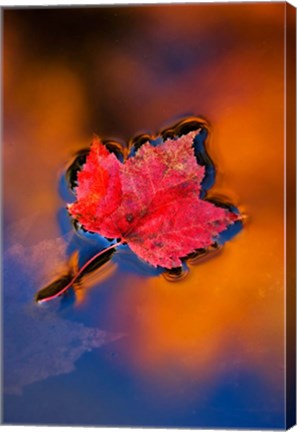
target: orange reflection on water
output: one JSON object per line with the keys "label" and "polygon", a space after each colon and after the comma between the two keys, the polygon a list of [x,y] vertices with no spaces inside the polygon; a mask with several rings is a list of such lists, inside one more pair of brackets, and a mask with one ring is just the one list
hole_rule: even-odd
{"label": "orange reflection on water", "polygon": [[[172,85],[165,86],[157,101],[144,105],[148,117],[154,118],[171,103],[178,110],[178,106],[185,106],[189,100],[202,110],[206,107],[204,114],[213,124],[210,152],[218,166],[217,182],[210,195],[223,194],[248,215],[249,220],[244,230],[226,246],[219,256],[203,264],[192,267],[188,278],[172,285],[162,278],[147,280],[145,289],[132,289],[116,294],[116,309],[124,301],[131,303],[131,310],[137,313],[137,318],[131,318],[130,329],[132,336],[126,350],[128,367],[135,368],[144,376],[154,377],[159,381],[171,380],[174,373],[180,373],[203,380],[212,379],[209,384],[221,373],[224,364],[240,363],[244,368],[253,370],[265,379],[281,388],[283,384],[284,328],[284,280],[283,161],[284,129],[283,70],[282,57],[283,49],[281,33],[282,18],[279,7],[274,8],[269,16],[263,16],[267,27],[266,39],[255,45],[255,34],[251,34],[251,43],[234,42],[229,54],[217,62],[212,69],[207,63],[202,67],[187,69],[172,97]],[[240,16],[240,24],[243,32],[248,19]],[[276,30],[277,37],[272,37],[272,29]],[[254,33],[262,34],[261,29],[257,28]],[[217,22],[223,22],[218,14]],[[117,324],[121,327],[121,315]],[[251,4],[248,11],[255,10]]]}
{"label": "orange reflection on water", "polygon": [[[131,304],[131,311],[137,311],[136,329],[131,329],[133,337],[127,353],[129,363],[147,373],[161,377],[169,368],[181,370],[190,376],[194,374],[203,378],[220,372],[220,363],[230,359],[230,350],[233,354],[233,361],[239,360],[250,367],[261,367],[262,372],[271,378],[281,365],[283,336],[282,330],[283,314],[283,286],[282,259],[279,248],[282,237],[281,221],[276,221],[278,226],[273,239],[268,229],[262,231],[260,239],[258,232],[250,227],[224,248],[221,254],[199,265],[191,266],[189,275],[186,279],[176,283],[167,282],[161,277],[149,280],[139,294],[136,287],[125,300]],[[125,291],[123,295],[118,295],[119,304],[124,301]],[[267,244],[267,249],[262,246]]]}
{"label": "orange reflection on water", "polygon": [[83,304],[88,298],[90,288],[91,289],[96,285],[100,285],[103,281],[111,277],[115,273],[117,268],[116,264],[112,262],[109,262],[100,267],[100,271],[95,272],[88,275],[84,276],[82,283],[75,287],[75,301],[77,306]]}
{"label": "orange reflection on water", "polygon": [[[81,131],[84,125],[86,109],[81,83],[75,75],[63,65],[39,62],[36,58],[31,60],[28,51],[21,46],[13,46],[22,36],[15,31],[12,36],[6,26],[4,54],[5,63],[4,72],[4,135],[4,144],[3,149],[5,164],[4,198],[7,210],[11,212],[11,217],[17,219],[39,211],[45,221],[38,234],[40,239],[41,229],[46,236],[59,233],[56,226],[55,214],[58,207],[64,204],[59,197],[57,189],[60,175],[65,163],[71,154],[86,143]],[[15,63],[22,71],[22,77],[20,77],[17,69],[12,68]]]}

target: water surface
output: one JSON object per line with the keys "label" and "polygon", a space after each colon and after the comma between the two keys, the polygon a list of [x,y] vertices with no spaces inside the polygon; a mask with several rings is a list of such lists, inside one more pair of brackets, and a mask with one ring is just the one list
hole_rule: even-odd
{"label": "water surface", "polygon": [[[209,5],[26,10],[8,10],[4,12],[4,255],[4,419],[6,423],[173,426],[188,427],[284,428],[284,356],[283,179],[283,3],[265,4]],[[204,115],[213,126],[208,149],[217,167],[217,181],[211,193],[228,197],[249,219],[245,229],[211,259],[199,264],[191,264],[187,277],[176,283],[170,282],[139,261],[126,247],[122,247],[112,260],[79,294],[42,305],[34,304],[34,293],[62,271],[72,250],[79,247],[89,256],[101,245],[99,238],[79,239],[67,218],[61,176],[73,154],[89,144],[93,133],[123,142],[142,132],[153,133],[187,115]]]}

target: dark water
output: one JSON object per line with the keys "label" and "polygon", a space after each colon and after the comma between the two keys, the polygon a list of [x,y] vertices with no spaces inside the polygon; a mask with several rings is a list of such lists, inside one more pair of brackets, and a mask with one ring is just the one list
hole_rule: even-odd
{"label": "dark water", "polygon": [[[4,422],[23,424],[178,426],[182,427],[284,428],[284,335],[283,200],[283,4],[239,4],[235,5],[206,5],[47,10],[9,10],[4,12],[4,177],[3,200],[4,237],[3,257],[4,281]],[[227,198],[249,218],[244,231],[229,233],[211,259],[188,261],[188,273],[175,283],[150,269],[123,245],[101,270],[86,277],[83,289],[39,306],[33,301],[36,291],[62,273],[71,254],[79,248],[83,262],[108,243],[96,236],[74,231],[64,206],[74,198],[67,190],[63,174],[72,156],[80,149],[88,146],[93,134],[123,142],[138,134],[153,133],[189,115],[203,115],[211,124],[208,148],[217,173],[209,172],[205,188],[212,186],[213,195]],[[223,244],[235,233],[233,240]]]}

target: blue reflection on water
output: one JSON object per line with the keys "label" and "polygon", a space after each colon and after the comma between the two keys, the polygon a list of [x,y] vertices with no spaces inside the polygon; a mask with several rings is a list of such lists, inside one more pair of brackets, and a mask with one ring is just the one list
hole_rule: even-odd
{"label": "blue reflection on water", "polygon": [[[116,342],[100,350],[100,355],[96,353],[86,353],[76,364],[76,372],[58,377],[52,377],[43,382],[36,383],[27,387],[22,397],[6,396],[5,422],[74,425],[87,425],[173,427],[189,427],[226,428],[230,427],[245,428],[261,428],[280,429],[284,427],[284,422],[281,402],[277,409],[263,410],[263,402],[276,396],[267,393],[268,389],[264,387],[260,376],[253,375],[245,371],[235,370],[221,377],[217,384],[214,397],[209,400],[199,401],[199,396],[204,390],[197,382],[196,386],[197,400],[193,397],[184,409],[170,409],[170,402],[174,401],[174,406],[180,402],[183,406],[183,398],[188,397],[183,390],[184,382],[180,382],[180,392],[173,394],[169,391],[167,400],[159,396],[158,387],[146,387],[134,376],[119,368],[121,342]],[[234,374],[240,372],[240,381],[234,385]]]}
{"label": "blue reflection on water", "polygon": [[[60,240],[48,243],[46,247],[36,246],[20,249],[7,248],[6,261],[6,277],[4,289],[5,322],[4,347],[8,360],[5,364],[4,380],[9,384],[5,389],[4,408],[4,422],[9,423],[31,423],[73,425],[117,425],[185,427],[234,427],[283,428],[283,402],[280,391],[264,382],[259,372],[249,370],[248,366],[237,362],[221,372],[215,383],[209,382],[213,389],[211,395],[205,396],[210,388],[193,375],[191,382],[168,369],[169,377],[175,380],[175,391],[164,382],[161,393],[159,380],[149,379],[127,367],[124,358],[131,336],[131,316],[136,312],[129,303],[121,305],[123,318],[119,329],[115,315],[120,311],[112,309],[113,299],[119,291],[128,289],[124,282],[132,273],[141,282],[131,289],[142,290],[147,288],[140,283],[147,278],[158,276],[158,272],[139,260],[126,246],[121,246],[112,259],[117,266],[116,272],[89,290],[85,307],[76,308],[74,298],[69,295],[62,300],[58,299],[40,308],[32,302],[37,281],[36,275],[45,257],[55,265],[54,258],[59,255]],[[96,329],[103,329],[98,341],[96,346]],[[132,320],[137,326],[137,319]]]}

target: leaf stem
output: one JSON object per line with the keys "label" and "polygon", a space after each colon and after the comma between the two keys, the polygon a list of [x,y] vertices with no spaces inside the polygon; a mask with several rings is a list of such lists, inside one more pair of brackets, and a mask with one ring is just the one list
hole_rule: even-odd
{"label": "leaf stem", "polygon": [[123,240],[120,241],[102,250],[96,254],[82,266],[72,279],[62,290],[57,293],[38,301],[38,303],[42,303],[53,299],[59,296],[68,290],[75,282],[84,270],[96,259],[101,255],[109,250],[110,250],[117,247],[123,243]]}

